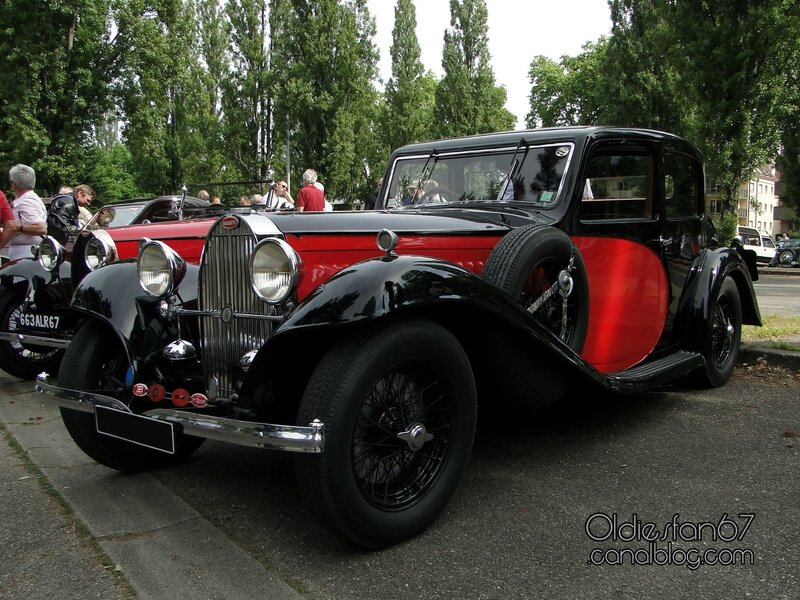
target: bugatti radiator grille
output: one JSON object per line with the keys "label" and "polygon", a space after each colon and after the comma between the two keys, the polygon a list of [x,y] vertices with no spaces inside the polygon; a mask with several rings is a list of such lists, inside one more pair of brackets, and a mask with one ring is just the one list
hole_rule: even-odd
{"label": "bugatti radiator grille", "polygon": [[215,224],[211,230],[204,250],[200,274],[198,303],[201,311],[218,311],[219,316],[203,316],[200,320],[200,326],[204,373],[210,392],[214,389],[213,381],[217,381],[217,393],[222,396],[229,396],[234,393],[233,370],[239,366],[241,357],[249,351],[260,348],[272,333],[272,323],[266,319],[246,318],[269,314],[269,306],[259,299],[251,286],[249,271],[249,260],[258,240],[246,222],[240,218],[236,227],[226,228],[224,219]]}

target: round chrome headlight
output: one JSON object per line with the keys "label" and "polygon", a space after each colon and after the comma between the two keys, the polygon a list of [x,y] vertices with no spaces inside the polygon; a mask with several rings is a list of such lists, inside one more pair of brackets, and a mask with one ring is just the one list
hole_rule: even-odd
{"label": "round chrome headlight", "polygon": [[63,261],[65,250],[61,244],[51,236],[45,236],[39,244],[38,253],[38,260],[44,269],[50,272],[56,270]]}
{"label": "round chrome headlight", "polygon": [[163,297],[174,293],[186,273],[186,265],[184,260],[168,246],[162,242],[150,240],[146,238],[141,241],[137,263],[137,267],[140,284],[145,292],[156,297]]}
{"label": "round chrome headlight", "polygon": [[91,272],[113,261],[115,257],[114,249],[105,241],[97,236],[93,236],[86,244],[84,251],[84,263]]}
{"label": "round chrome headlight", "polygon": [[279,238],[267,238],[258,244],[254,250],[250,262],[251,280],[253,288],[262,299],[270,303],[280,303],[289,297],[297,284],[300,267],[300,258],[291,246]]}

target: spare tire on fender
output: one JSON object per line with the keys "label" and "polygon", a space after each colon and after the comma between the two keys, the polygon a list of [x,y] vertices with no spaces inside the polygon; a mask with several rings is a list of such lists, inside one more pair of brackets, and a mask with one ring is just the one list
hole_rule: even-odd
{"label": "spare tire on fender", "polygon": [[580,253],[566,233],[554,227],[538,225],[528,225],[513,230],[498,243],[487,260],[483,273],[483,278],[512,296],[542,324],[577,353],[582,352],[588,329],[589,307],[589,289],[585,266]]}

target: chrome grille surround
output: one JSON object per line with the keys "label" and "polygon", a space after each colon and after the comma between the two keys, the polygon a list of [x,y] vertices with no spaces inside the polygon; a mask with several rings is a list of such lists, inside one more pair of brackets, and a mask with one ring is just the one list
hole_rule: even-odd
{"label": "chrome grille surround", "polygon": [[240,365],[240,358],[251,350],[260,348],[273,332],[276,310],[259,298],[252,287],[249,266],[252,251],[264,235],[280,235],[280,230],[264,215],[228,215],[216,222],[209,232],[201,260],[198,287],[198,309],[204,374],[209,395],[215,397],[230,397],[235,394],[233,370]]}

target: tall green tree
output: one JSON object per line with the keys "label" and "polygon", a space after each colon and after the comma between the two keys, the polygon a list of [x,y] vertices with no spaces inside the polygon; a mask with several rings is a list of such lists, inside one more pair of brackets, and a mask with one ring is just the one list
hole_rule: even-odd
{"label": "tall green tree", "polygon": [[222,87],[230,68],[228,57],[229,23],[217,0],[196,0],[197,13],[196,32],[200,62],[198,73],[199,81],[199,93],[194,100],[196,105],[195,113],[197,133],[201,142],[196,152],[191,152],[187,157],[187,169],[193,182],[223,180],[226,174],[224,147],[224,135],[222,119]]}
{"label": "tall green tree", "polygon": [[421,52],[416,32],[416,9],[412,0],[397,0],[392,38],[391,53],[392,74],[385,88],[385,99],[386,103],[385,126],[387,146],[391,149],[431,137],[432,113],[435,100],[430,87],[423,84],[423,79],[426,75],[421,60]]}
{"label": "tall green tree", "polygon": [[[783,100],[782,114],[780,119],[781,139],[781,150],[777,159],[776,164],[781,173],[780,192],[781,203],[794,208],[796,216],[794,227],[795,231],[800,221],[800,54],[787,47],[782,59],[787,77],[787,85]],[[794,31],[787,31],[786,35],[791,39],[797,39],[800,34],[800,20],[793,19],[786,22],[785,26]]]}
{"label": "tall green tree", "polygon": [[225,149],[231,168],[240,179],[254,180],[267,178],[273,153],[273,134],[274,74],[271,68],[271,52],[279,1],[272,0],[229,0],[225,10],[230,26],[229,30],[231,62],[229,75],[223,83],[222,107],[225,136]]}
{"label": "tall green tree", "polygon": [[119,102],[124,114],[123,137],[132,155],[137,184],[142,189],[152,193],[174,193],[195,174],[187,171],[186,157],[191,153],[204,152],[204,140],[198,132],[198,97],[201,93],[194,7],[192,0],[130,0],[127,11],[120,17],[119,30],[128,40],[124,71],[119,81]]}
{"label": "tall green tree", "polygon": [[377,76],[377,50],[373,42],[375,23],[367,8],[366,0],[286,0],[286,13],[277,37],[273,60],[280,75],[276,81],[277,95],[275,101],[277,131],[289,137],[293,172],[299,176],[305,168],[313,168],[318,171],[330,197],[353,197],[362,192],[365,167],[375,145],[374,124],[379,100],[373,82]]}
{"label": "tall green tree", "polygon": [[530,97],[530,110],[526,117],[526,126],[531,127],[547,127],[586,124],[594,124],[604,120],[603,111],[609,101],[601,93],[603,78],[601,71],[605,63],[607,48],[607,42],[602,38],[598,43],[585,45],[582,53],[577,56],[563,56],[559,62],[542,55],[535,57],[530,66],[529,75],[532,85]]}
{"label": "tall green tree", "polygon": [[682,81],[691,91],[695,117],[694,138],[705,155],[709,174],[718,187],[721,197],[730,210],[734,210],[738,202],[737,194],[740,183],[749,179],[754,169],[768,161],[774,156],[778,146],[781,104],[787,85],[787,76],[782,60],[788,52],[796,52],[796,41],[798,6],[794,0],[707,0],[703,2],[670,2],[672,27],[677,45],[671,59],[682,74]]}
{"label": "tall green tree", "polygon": [[4,0],[0,5],[0,86],[5,92],[0,98],[0,164],[5,165],[0,174],[3,181],[7,180],[7,167],[19,162],[30,164],[37,170],[37,187],[44,192],[53,192],[62,184],[74,184],[85,160],[84,148],[92,143],[92,131],[113,103],[107,88],[117,72],[118,47],[111,38],[108,24],[112,11],[112,0]]}
{"label": "tall green tree", "polygon": [[449,137],[512,129],[516,118],[505,108],[506,96],[505,88],[496,86],[488,46],[488,13],[485,0],[450,0],[450,28],[445,31],[442,62],[444,74],[437,89],[434,116],[438,136]]}

